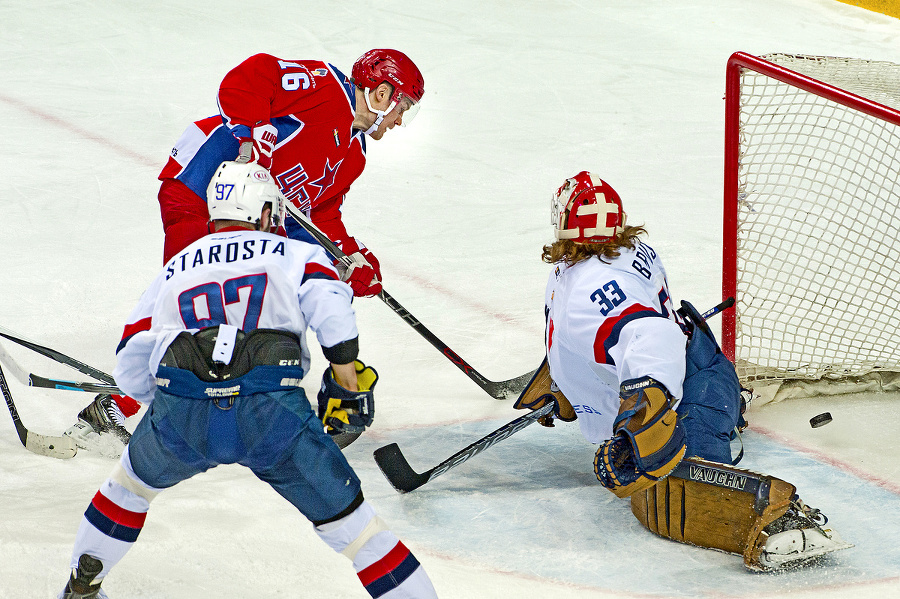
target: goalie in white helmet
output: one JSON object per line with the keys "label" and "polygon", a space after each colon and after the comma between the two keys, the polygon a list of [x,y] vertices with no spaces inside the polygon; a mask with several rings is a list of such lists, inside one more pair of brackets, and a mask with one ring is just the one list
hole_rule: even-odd
{"label": "goalie in white helmet", "polygon": [[[357,435],[373,422],[376,371],[358,359],[358,336],[350,286],[342,281],[321,246],[269,233],[282,217],[283,198],[268,172],[258,165],[229,162],[220,165],[208,188],[211,233],[190,245],[167,262],[130,314],[118,352],[114,377],[121,390],[149,406],[114,470],[92,500],[81,521],[71,558],[71,574],[59,599],[87,599],[106,596],[100,584],[138,539],[152,500],[164,490],[220,464],[241,464],[267,483],[303,514],[326,545],[349,558],[368,594],[385,599],[432,598],[437,596],[425,570],[363,497],[361,483],[336,443],[340,434]],[[313,330],[328,362],[317,398],[320,413],[313,412],[300,382],[310,369],[310,353],[305,337],[307,327]],[[303,567],[288,559],[282,567]],[[211,568],[222,556],[211,556]],[[326,587],[330,573],[322,573]]]}
{"label": "goalie in white helmet", "polygon": [[[553,390],[542,395],[527,388],[515,407],[536,409],[548,401],[557,402],[557,415],[564,420],[577,419],[584,437],[597,446],[593,469],[601,484],[620,497],[631,497],[634,516],[653,532],[679,541],[741,554],[751,569],[773,569],[796,564],[849,545],[823,526],[825,517],[804,505],[794,493],[795,487],[779,479],[734,468],[730,446],[731,433],[742,420],[741,388],[732,365],[723,355],[705,321],[687,301],[676,311],[660,255],[640,238],[646,234],[644,227],[628,225],[621,197],[607,182],[584,170],[564,182],[551,197],[551,219],[556,240],[543,248],[542,260],[553,265],[545,295],[546,388]],[[718,486],[710,481],[741,478],[746,483],[743,491]]]}

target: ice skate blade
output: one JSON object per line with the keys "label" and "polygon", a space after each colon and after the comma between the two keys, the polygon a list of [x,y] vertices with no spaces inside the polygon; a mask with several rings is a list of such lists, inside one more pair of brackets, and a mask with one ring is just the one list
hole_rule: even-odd
{"label": "ice skate blade", "polygon": [[82,421],[79,421],[64,432],[64,435],[72,438],[78,448],[83,450],[101,454],[105,457],[112,458],[120,458],[125,446],[121,441],[114,433],[98,433],[88,424]]}
{"label": "ice skate blade", "polygon": [[759,561],[763,571],[792,569],[814,564],[824,555],[832,552],[853,547],[855,545],[843,541],[837,533],[830,529],[820,529],[809,528],[789,530],[770,536],[767,540]]}

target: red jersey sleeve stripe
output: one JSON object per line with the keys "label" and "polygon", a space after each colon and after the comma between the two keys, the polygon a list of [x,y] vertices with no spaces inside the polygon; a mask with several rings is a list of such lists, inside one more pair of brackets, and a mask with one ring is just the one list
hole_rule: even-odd
{"label": "red jersey sleeve stripe", "polygon": [[184,167],[180,164],[171,156],[168,159],[166,164],[158,177],[159,180],[170,179],[174,179],[180,174]]}
{"label": "red jersey sleeve stripe", "polygon": [[664,316],[652,308],[638,304],[634,304],[626,309],[622,314],[605,320],[598,330],[594,342],[594,359],[599,364],[615,364],[609,353],[610,349],[618,343],[620,334],[623,327],[630,322],[638,318],[649,317],[656,317],[665,318]]}
{"label": "red jersey sleeve stripe", "polygon": [[322,279],[339,280],[337,273],[332,267],[313,262],[311,262],[306,265],[301,285],[310,279]]}
{"label": "red jersey sleeve stripe", "polygon": [[152,317],[147,317],[136,322],[125,326],[122,338],[116,350],[117,354],[127,344],[128,340],[136,334],[140,332],[150,330],[152,323]]}

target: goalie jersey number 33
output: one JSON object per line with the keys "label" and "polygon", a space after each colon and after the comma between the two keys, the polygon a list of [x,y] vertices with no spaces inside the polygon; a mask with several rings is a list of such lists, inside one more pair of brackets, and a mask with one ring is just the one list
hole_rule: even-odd
{"label": "goalie jersey number 33", "polygon": [[547,319],[545,337],[549,365],[553,379],[574,406],[583,436],[592,443],[600,443],[612,436],[612,428],[619,406],[619,385],[623,380],[651,376],[665,385],[676,399],[680,399],[684,374],[686,338],[682,330],[669,293],[665,270],[656,252],[647,244],[638,241],[634,249],[621,248],[619,257],[605,261],[596,256],[571,266],[558,262],[550,275],[545,299]]}

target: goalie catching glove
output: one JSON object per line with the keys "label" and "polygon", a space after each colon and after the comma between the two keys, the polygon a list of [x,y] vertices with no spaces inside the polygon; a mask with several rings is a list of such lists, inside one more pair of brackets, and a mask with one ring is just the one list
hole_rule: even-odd
{"label": "goalie catching glove", "polygon": [[378,379],[377,372],[357,359],[354,363],[357,376],[358,391],[350,391],[339,384],[334,378],[334,374],[330,366],[324,371],[322,385],[317,397],[318,403],[318,414],[328,434],[334,436],[343,433],[361,433],[372,424],[374,417],[374,398],[373,389]]}
{"label": "goalie catching glove", "polygon": [[669,474],[684,457],[686,449],[684,430],[675,411],[671,407],[671,396],[663,385],[649,376],[623,382],[620,387],[620,409],[613,426],[614,436],[601,445],[597,451],[594,463],[595,473],[601,484],[620,497],[627,497],[637,492],[648,488]]}

